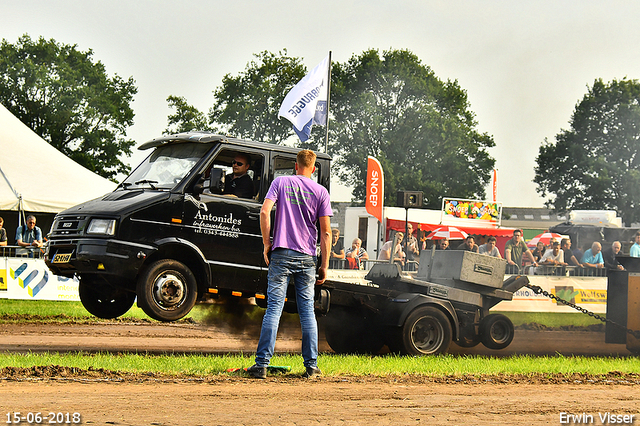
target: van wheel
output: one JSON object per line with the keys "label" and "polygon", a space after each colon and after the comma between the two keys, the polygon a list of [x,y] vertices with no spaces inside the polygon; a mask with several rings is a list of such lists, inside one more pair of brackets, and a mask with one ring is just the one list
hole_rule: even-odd
{"label": "van wheel", "polygon": [[182,318],[189,313],[195,304],[197,296],[197,286],[195,277],[188,267],[178,261],[170,259],[163,259],[152,264],[140,275],[137,286],[138,304],[149,317],[161,321],[174,321]]}
{"label": "van wheel", "polygon": [[514,326],[510,319],[504,315],[500,314],[491,314],[483,318],[480,324],[480,334],[483,345],[490,349],[504,349],[512,342],[514,335]]}
{"label": "van wheel", "polygon": [[354,313],[340,308],[332,308],[324,319],[325,338],[333,351],[340,354],[377,354],[384,345],[382,334],[377,326],[373,322]]}
{"label": "van wheel", "polygon": [[105,319],[111,319],[116,318],[126,313],[132,306],[136,297],[135,293],[119,288],[114,287],[105,282],[86,278],[81,278],[79,284],[79,294],[81,302],[85,309],[94,316]]}
{"label": "van wheel", "polygon": [[416,309],[408,316],[401,330],[402,348],[402,353],[413,355],[430,355],[443,353],[447,351],[452,340],[452,327],[446,315],[440,310],[431,306],[424,306]]}

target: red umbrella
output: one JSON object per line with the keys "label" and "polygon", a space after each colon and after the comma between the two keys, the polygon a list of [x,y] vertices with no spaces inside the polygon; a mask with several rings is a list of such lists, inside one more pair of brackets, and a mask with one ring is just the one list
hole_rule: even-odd
{"label": "red umbrella", "polygon": [[441,239],[446,239],[452,240],[459,239],[466,239],[468,235],[467,233],[455,227],[451,226],[444,226],[437,228],[432,231],[427,238],[428,240]]}
{"label": "red umbrella", "polygon": [[535,247],[539,241],[548,246],[553,238],[559,242],[566,236],[559,234],[550,232],[546,232],[536,236],[529,241],[527,245],[531,247]]}

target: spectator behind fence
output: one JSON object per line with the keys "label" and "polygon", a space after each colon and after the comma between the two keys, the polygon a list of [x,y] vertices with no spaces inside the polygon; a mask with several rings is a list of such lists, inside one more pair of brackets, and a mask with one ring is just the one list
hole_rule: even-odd
{"label": "spectator behind fence", "polygon": [[[359,238],[355,238],[352,242],[352,246],[346,251],[345,255],[345,259],[348,261],[349,269],[359,269],[362,260],[368,260],[369,258],[368,254],[365,249],[361,247],[362,242]],[[352,267],[352,261],[354,266],[356,267]]]}
{"label": "spectator behind fence", "polygon": [[339,240],[340,233],[339,229],[331,229],[332,235],[330,258],[332,264],[331,267],[334,268],[336,267],[335,260],[340,259],[345,259],[344,247],[343,242]]}
{"label": "spectator behind fence", "polygon": [[437,242],[436,247],[437,250],[448,250],[452,249],[450,247],[449,241],[447,238],[443,238]]}
{"label": "spectator behind fence", "polygon": [[0,246],[6,246],[8,242],[7,233],[5,228],[3,227],[4,221],[2,217],[0,217]]}
{"label": "spectator behind fence", "polygon": [[561,240],[561,248],[564,253],[564,259],[566,263],[570,266],[575,266],[580,267],[582,266],[579,261],[573,253],[571,249],[571,241],[568,237]]}
{"label": "spectator behind fence", "polygon": [[455,250],[464,250],[473,252],[478,253],[478,247],[475,243],[475,241],[474,237],[469,235],[464,241],[464,242],[457,246]]}
{"label": "spectator behind fence", "polygon": [[36,226],[36,218],[32,214],[26,217],[26,225],[19,226],[16,231],[16,244],[26,249],[18,249],[16,254],[21,256],[28,255],[29,257],[33,257],[33,249],[42,247],[43,243],[42,236],[42,232],[40,228]]}
{"label": "spectator behind fence", "polygon": [[502,259],[501,255],[498,248],[496,246],[497,240],[495,236],[490,236],[485,244],[479,246],[479,254],[483,254]]}
{"label": "spectator behind fence", "polygon": [[[393,251],[393,261],[399,264],[404,265],[405,254],[402,248],[402,242],[405,235],[401,232],[397,232],[397,243]],[[390,260],[391,256],[392,249],[395,237],[393,239],[386,242],[383,245],[380,249],[378,260]]]}
{"label": "spectator behind fence", "polygon": [[[418,262],[420,254],[416,237],[413,236],[413,227],[411,223],[407,223],[408,236],[407,237],[407,261],[411,261]],[[412,267],[413,269],[413,264]]]}
{"label": "spectator behind fence", "polygon": [[541,266],[537,267],[535,272],[539,275],[543,275],[546,271],[544,266],[565,266],[568,264],[564,260],[564,252],[560,248],[560,244],[557,240],[552,242],[551,249],[546,251],[541,258],[539,262]]}
{"label": "spectator behind fence", "polygon": [[637,231],[635,237],[635,243],[631,246],[630,251],[630,256],[633,257],[640,257],[640,231]]}
{"label": "spectator behind fence", "polygon": [[604,262],[605,268],[608,270],[624,270],[624,266],[620,264],[616,258],[621,249],[621,243],[618,241],[614,241],[610,247],[602,251],[602,255]]}
{"label": "spectator behind fence", "polygon": [[540,260],[543,256],[545,254],[546,248],[545,244],[541,241],[538,241],[537,245],[536,243],[536,247],[532,252],[532,254],[534,258],[537,262],[540,262]]}
{"label": "spectator behind fence", "polygon": [[604,268],[604,262],[603,257],[601,251],[601,244],[598,242],[593,242],[590,249],[586,250],[581,260],[582,265],[586,268],[591,268],[595,269]]}
{"label": "spectator behind fence", "polygon": [[532,262],[535,267],[539,265],[522,239],[522,230],[516,229],[513,233],[513,237],[505,245],[505,258],[511,267],[507,269],[511,271],[510,273],[519,272],[522,265],[523,257],[527,257]]}

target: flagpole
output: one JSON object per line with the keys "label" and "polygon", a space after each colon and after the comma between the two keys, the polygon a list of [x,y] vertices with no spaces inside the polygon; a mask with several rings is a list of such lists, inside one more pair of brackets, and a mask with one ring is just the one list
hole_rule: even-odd
{"label": "flagpole", "polygon": [[325,133],[325,153],[328,153],[328,148],[329,126],[329,108],[330,104],[331,74],[331,51],[329,51],[329,58],[328,73],[327,96],[326,126]]}

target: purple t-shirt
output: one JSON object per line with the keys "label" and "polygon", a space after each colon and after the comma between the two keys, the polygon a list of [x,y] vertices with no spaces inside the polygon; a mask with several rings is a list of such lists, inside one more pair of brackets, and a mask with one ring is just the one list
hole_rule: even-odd
{"label": "purple t-shirt", "polygon": [[316,222],[320,217],[333,215],[330,203],[330,198],[326,188],[309,178],[299,175],[293,176],[282,176],[275,179],[272,183],[266,197],[277,203],[275,219],[273,226],[273,238],[272,249],[279,248],[286,248],[314,256],[316,255],[316,244],[318,232]]}

